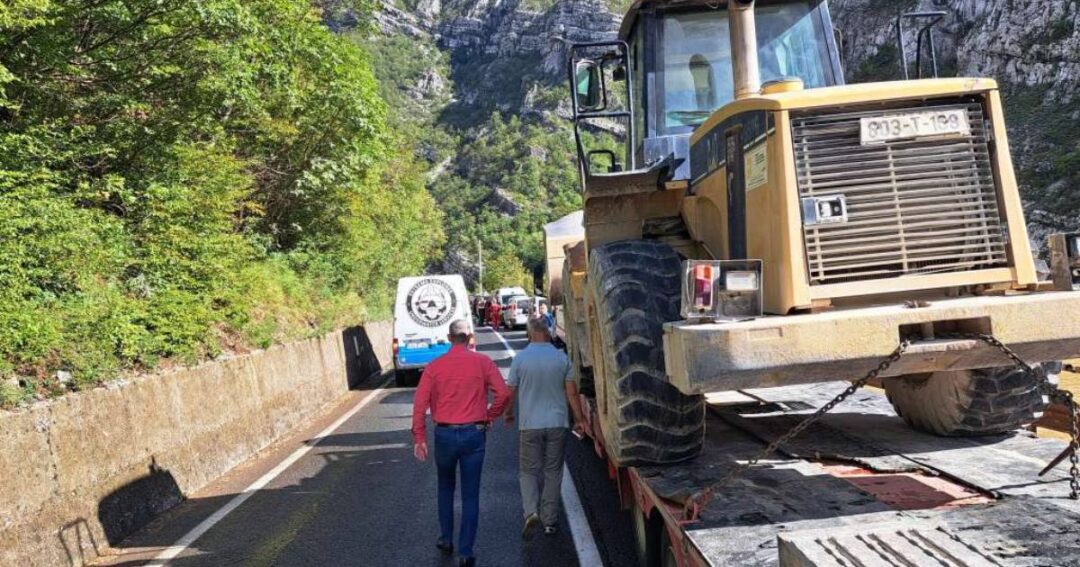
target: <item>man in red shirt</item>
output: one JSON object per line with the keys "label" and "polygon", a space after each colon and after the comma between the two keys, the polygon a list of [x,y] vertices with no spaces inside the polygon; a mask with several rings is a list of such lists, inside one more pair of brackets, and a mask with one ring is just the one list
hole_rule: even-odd
{"label": "man in red shirt", "polygon": [[[457,468],[461,469],[461,500],[462,514],[458,545],[460,566],[470,567],[476,564],[473,549],[478,525],[480,481],[485,452],[486,432],[489,424],[505,410],[510,398],[510,393],[495,363],[488,357],[468,350],[472,332],[467,321],[457,320],[450,324],[449,338],[452,350],[428,365],[424,371],[414,398],[412,429],[415,457],[424,462],[428,455],[425,414],[430,407],[434,424],[434,449],[438,478],[438,505],[441,534],[436,546],[447,556],[453,553],[454,494]],[[495,398],[491,406],[487,404],[489,391],[494,392]]]}

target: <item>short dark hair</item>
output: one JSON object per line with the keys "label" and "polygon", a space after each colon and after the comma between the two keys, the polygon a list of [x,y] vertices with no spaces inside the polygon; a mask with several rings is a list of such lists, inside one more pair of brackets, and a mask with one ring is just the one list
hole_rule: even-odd
{"label": "short dark hair", "polygon": [[529,333],[542,333],[550,338],[551,334],[550,330],[545,319],[541,317],[531,317],[528,322],[527,328]]}

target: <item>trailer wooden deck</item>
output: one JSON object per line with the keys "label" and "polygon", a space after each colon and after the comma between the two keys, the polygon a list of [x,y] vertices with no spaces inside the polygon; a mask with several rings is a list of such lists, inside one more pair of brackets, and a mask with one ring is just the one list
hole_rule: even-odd
{"label": "trailer wooden deck", "polygon": [[[914,431],[898,418],[883,395],[865,391],[858,392],[783,449],[716,494],[700,514],[699,521],[680,526],[687,555],[710,566],[779,564],[778,536],[783,535],[788,557],[798,545],[832,558],[854,553],[846,564],[838,558],[834,565],[852,565],[861,556],[867,564],[898,565],[876,555],[894,553],[915,565],[1080,565],[1080,502],[1069,499],[1068,461],[1041,478],[1036,475],[1066,447],[1059,439],[1041,439],[1028,432],[981,438],[942,438]],[[744,391],[753,402],[710,406],[705,450],[694,462],[672,467],[640,467],[635,471],[650,492],[675,505],[665,507],[670,518],[686,498],[715,482],[846,387],[846,382]],[[881,532],[898,535],[894,544],[883,543]]]}

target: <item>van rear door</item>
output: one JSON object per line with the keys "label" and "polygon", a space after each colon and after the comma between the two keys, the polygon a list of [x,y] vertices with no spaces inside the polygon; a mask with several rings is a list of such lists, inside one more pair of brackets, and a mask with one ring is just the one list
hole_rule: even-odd
{"label": "van rear door", "polygon": [[395,344],[395,369],[420,369],[450,350],[450,345],[447,338],[450,323],[456,319],[464,319],[471,322],[469,314],[468,298],[463,279],[459,276],[428,276],[403,278],[399,282],[395,310],[394,338]]}

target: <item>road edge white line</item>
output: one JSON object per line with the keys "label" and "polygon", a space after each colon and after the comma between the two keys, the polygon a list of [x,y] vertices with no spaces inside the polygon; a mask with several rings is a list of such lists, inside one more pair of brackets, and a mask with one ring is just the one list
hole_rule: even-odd
{"label": "road edge white line", "polygon": [[499,340],[502,344],[505,352],[510,354],[512,356],[516,356],[517,351],[511,346],[498,330],[492,328],[491,331]]}
{"label": "road edge white line", "polygon": [[603,567],[603,563],[590,526],[568,467],[564,461],[561,488],[563,504],[578,557],[579,567]]}
{"label": "road edge white line", "polygon": [[[562,481],[560,491],[572,538],[580,567],[603,567],[603,562],[596,544],[594,536],[569,469],[564,460]],[[516,357],[517,351],[511,346],[498,330],[491,330],[503,345],[506,352]]]}
{"label": "road edge white line", "polygon": [[271,470],[250,485],[226,504],[183,536],[172,545],[161,552],[145,565],[149,567],[161,567],[167,564],[189,548],[201,537],[256,493],[274,480],[313,449],[319,442],[333,433],[386,389],[393,377],[390,377],[329,426],[291,454]]}

